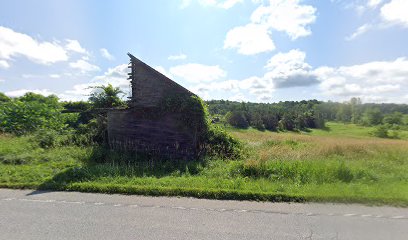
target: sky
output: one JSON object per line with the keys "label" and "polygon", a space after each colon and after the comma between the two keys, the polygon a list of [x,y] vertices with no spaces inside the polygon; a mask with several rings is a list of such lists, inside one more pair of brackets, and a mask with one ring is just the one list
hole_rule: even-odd
{"label": "sky", "polygon": [[130,90],[127,76],[128,52],[206,100],[217,99],[258,102],[294,101],[312,99],[338,101],[346,101],[353,97],[359,97],[364,102],[408,103],[408,0],[152,0],[148,1],[136,0],[82,0],[60,1],[48,0],[28,1],[16,0],[10,1],[0,0],[0,91],[11,97],[21,96],[27,92],[33,92],[45,95],[55,94],[62,100],[86,100],[93,86],[111,84],[129,94]]}

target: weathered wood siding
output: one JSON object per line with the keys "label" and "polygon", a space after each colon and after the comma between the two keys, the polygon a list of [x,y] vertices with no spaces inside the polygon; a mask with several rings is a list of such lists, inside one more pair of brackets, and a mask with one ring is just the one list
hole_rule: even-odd
{"label": "weathered wood siding", "polygon": [[110,147],[114,149],[138,151],[171,158],[190,158],[194,156],[196,152],[194,137],[194,133],[183,128],[182,123],[179,122],[176,114],[167,114],[157,119],[147,119],[143,117],[143,113],[134,109],[129,109],[127,110],[116,110],[108,112],[108,135]]}
{"label": "weathered wood siding", "polygon": [[193,94],[189,91],[141,61],[136,58],[132,56],[130,66],[132,72],[130,76],[131,81],[132,89],[131,105],[135,107],[153,107],[158,106],[165,97],[171,95],[182,95],[187,97]]}
{"label": "weathered wood siding", "polygon": [[[156,155],[181,158],[189,158],[195,156],[197,151],[196,136],[194,130],[185,128],[186,124],[181,121],[177,113],[160,113],[160,105],[164,103],[170,96],[179,99],[189,101],[191,96],[194,94],[141,61],[129,53],[131,73],[129,73],[129,77],[132,87],[132,96],[127,110],[112,110],[108,112],[108,138],[110,147],[114,149],[129,150],[147,152]],[[154,117],[154,111],[159,112],[158,117]],[[180,106],[170,106],[171,109],[176,109]]]}

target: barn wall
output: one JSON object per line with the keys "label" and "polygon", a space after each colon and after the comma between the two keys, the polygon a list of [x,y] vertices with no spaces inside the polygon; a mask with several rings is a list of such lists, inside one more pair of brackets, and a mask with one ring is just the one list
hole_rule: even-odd
{"label": "barn wall", "polygon": [[194,133],[182,128],[183,124],[177,119],[177,115],[169,113],[157,119],[148,119],[143,116],[143,112],[133,109],[129,109],[127,110],[118,110],[108,112],[108,135],[110,147],[114,149],[128,150],[132,150],[151,153],[155,155],[171,157],[186,157],[190,158],[195,154],[196,150],[194,146]]}

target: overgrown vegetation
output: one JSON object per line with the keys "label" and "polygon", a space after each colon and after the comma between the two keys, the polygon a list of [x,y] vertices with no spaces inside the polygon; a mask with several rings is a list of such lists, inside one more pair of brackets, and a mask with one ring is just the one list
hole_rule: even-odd
{"label": "overgrown vegetation", "polygon": [[408,142],[403,140],[377,139],[369,136],[370,127],[361,131],[356,125],[347,125],[348,132],[343,131],[343,124],[328,123],[329,130],[314,130],[307,134],[263,132],[254,129],[242,130],[230,130],[231,134],[245,143],[245,157],[232,161],[215,158],[208,158],[203,161],[161,161],[152,161],[146,156],[124,154],[100,148],[59,145],[53,148],[41,148],[36,137],[28,136],[17,137],[4,135],[0,136],[0,187],[24,187],[48,189],[138,194],[190,196],[223,199],[244,199],[278,201],[321,201],[354,202],[408,206],[408,179],[406,173],[408,169]]}
{"label": "overgrown vegetation", "polygon": [[[392,111],[387,112],[379,105],[368,105],[349,103],[324,103],[315,101],[285,102],[274,104],[258,104],[221,101],[209,101],[209,113],[201,99],[192,97],[190,102],[181,102],[173,109],[163,104],[163,111],[179,112],[181,118],[186,119],[186,125],[197,129],[208,156],[196,161],[187,161],[176,159],[169,161],[157,159],[153,161],[149,156],[138,153],[118,152],[103,147],[105,133],[103,112],[96,109],[125,106],[118,96],[118,90],[108,86],[107,93],[102,87],[89,102],[59,102],[55,96],[46,97],[30,93],[20,98],[10,98],[0,94],[0,181],[0,187],[31,188],[137,194],[189,196],[211,198],[280,201],[329,201],[400,205],[408,206],[408,179],[406,173],[408,169],[408,142],[407,119],[404,105],[395,105]],[[399,139],[380,139],[373,136]],[[336,112],[333,117],[330,112]]]}
{"label": "overgrown vegetation", "polygon": [[65,120],[63,114],[61,113],[62,107],[57,97],[52,95],[48,97],[33,93],[28,93],[21,97],[13,99],[1,98],[3,99],[0,103],[0,131],[3,132],[12,133],[17,135],[21,135],[33,132],[41,129],[62,130],[65,128],[64,121]]}
{"label": "overgrown vegetation", "polygon": [[332,121],[357,124],[362,126],[371,127],[375,125],[376,129],[370,133],[374,136],[382,138],[399,138],[399,130],[408,130],[408,105],[404,104],[363,104],[359,98],[353,98],[349,101],[341,103],[335,102],[321,102],[316,100],[302,101],[298,102],[290,101],[269,104],[253,103],[243,103],[220,100],[221,101],[208,101],[210,113],[217,121],[236,128],[243,129],[250,127],[260,130],[281,131],[307,131],[311,129],[325,129],[325,121]]}
{"label": "overgrown vegetation", "polygon": [[321,116],[320,112],[317,110],[317,106],[322,103],[316,100],[304,101],[297,102],[289,101],[269,104],[253,103],[243,103],[220,100],[211,100],[213,101],[208,101],[210,114],[222,122],[234,127],[244,129],[252,127],[262,131],[264,130],[277,131],[298,131],[313,128],[324,128],[324,120]]}

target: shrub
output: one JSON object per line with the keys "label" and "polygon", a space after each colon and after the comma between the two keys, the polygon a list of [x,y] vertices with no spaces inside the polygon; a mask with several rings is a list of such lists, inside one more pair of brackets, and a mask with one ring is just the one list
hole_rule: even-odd
{"label": "shrub", "polygon": [[244,129],[249,127],[249,124],[244,112],[238,111],[235,111],[227,113],[226,118],[226,120],[231,126],[239,128],[244,128]]}
{"label": "shrub", "polygon": [[62,108],[58,101],[57,97],[52,95],[47,97],[32,93],[26,93],[23,97],[4,102],[0,102],[0,131],[20,135],[37,131],[41,129],[45,129],[60,130],[66,127],[61,112]]}
{"label": "shrub", "polygon": [[350,168],[346,166],[344,162],[342,162],[337,169],[337,177],[340,181],[348,183],[352,181],[354,177],[353,173]]}
{"label": "shrub", "polygon": [[198,137],[197,141],[200,148],[199,156],[206,155],[217,156],[223,158],[236,158],[241,155],[241,144],[224,130],[220,127],[212,124],[208,112],[207,107],[202,99],[194,95],[190,96],[167,96],[164,101],[160,104],[161,108],[159,113],[154,113],[159,115],[168,112],[179,113],[181,122],[185,125],[180,128],[187,128],[191,131],[195,131]]}
{"label": "shrub", "polygon": [[381,138],[389,138],[388,132],[388,128],[384,125],[380,125],[382,126],[379,126],[371,133],[375,136]]}
{"label": "shrub", "polygon": [[240,157],[242,154],[242,148],[241,143],[226,132],[225,130],[218,126],[211,125],[208,130],[205,141],[205,145],[204,149],[206,154],[207,154],[224,158],[231,158],[235,159]]}
{"label": "shrub", "polygon": [[48,148],[52,148],[58,145],[58,134],[56,131],[50,130],[41,130],[37,132],[34,137],[35,140],[41,148],[47,149]]}
{"label": "shrub", "polygon": [[399,125],[403,123],[403,114],[400,112],[393,112],[395,113],[385,115],[383,122],[386,124],[392,124]]}

